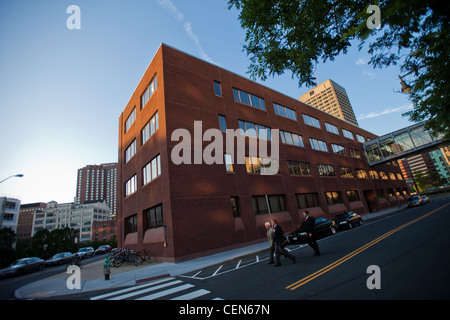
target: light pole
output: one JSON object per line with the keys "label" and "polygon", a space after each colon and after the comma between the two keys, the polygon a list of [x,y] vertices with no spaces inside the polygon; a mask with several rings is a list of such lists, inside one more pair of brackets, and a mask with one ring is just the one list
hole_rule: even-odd
{"label": "light pole", "polygon": [[15,174],[17,175],[12,175],[6,178],[1,181],[0,182],[1,183],[2,183],[7,180],[13,177],[23,177],[23,174]]}

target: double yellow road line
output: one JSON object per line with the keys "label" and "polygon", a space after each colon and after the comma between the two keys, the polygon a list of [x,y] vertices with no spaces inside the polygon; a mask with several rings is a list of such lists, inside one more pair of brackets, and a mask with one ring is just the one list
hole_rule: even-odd
{"label": "double yellow road line", "polygon": [[294,290],[304,285],[309,282],[333,269],[374,245],[379,242],[393,234],[405,228],[410,225],[415,223],[425,218],[449,205],[450,203],[444,205],[420,217],[402,225],[386,233],[363,246],[329,265],[302,279],[286,287],[285,289],[290,290]]}

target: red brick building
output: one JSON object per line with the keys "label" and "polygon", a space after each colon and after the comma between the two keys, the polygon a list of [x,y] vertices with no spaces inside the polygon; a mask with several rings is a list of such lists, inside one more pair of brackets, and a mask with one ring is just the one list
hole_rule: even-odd
{"label": "red brick building", "polygon": [[[120,117],[119,126],[119,175],[118,246],[138,249],[145,248],[160,260],[176,262],[265,240],[264,222],[275,217],[287,233],[301,224],[303,210],[308,209],[312,215],[330,218],[345,210],[354,210],[361,214],[380,210],[403,201],[406,187],[398,166],[390,164],[370,169],[364,155],[361,141],[377,137],[358,127],[247,79],[165,45],[161,45]],[[196,153],[210,146],[212,140],[203,142],[201,148],[194,142],[171,136],[177,128],[187,129],[194,138],[194,121],[201,121],[203,134],[210,127],[222,130],[225,147],[225,129],[242,130],[246,143],[246,164],[236,164],[236,156],[225,155],[225,163],[177,164],[173,162],[172,151],[177,151],[181,142],[190,144],[190,157],[194,163]],[[279,160],[279,172],[274,175],[260,175],[264,168],[257,159],[250,161],[248,143],[256,134],[258,139],[267,139],[268,129],[280,129]],[[263,129],[255,134],[252,128]],[[269,141],[269,154],[273,142]],[[239,150],[235,142],[234,153]]]}

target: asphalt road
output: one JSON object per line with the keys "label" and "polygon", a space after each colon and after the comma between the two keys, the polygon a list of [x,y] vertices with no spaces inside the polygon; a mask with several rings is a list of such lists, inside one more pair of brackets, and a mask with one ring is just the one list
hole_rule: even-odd
{"label": "asphalt road", "polygon": [[[82,294],[74,296],[60,297],[60,299],[88,300],[119,299],[129,300],[144,299],[166,300],[173,299],[222,300],[247,301],[242,303],[261,303],[270,300],[404,300],[419,299],[448,300],[450,296],[450,236],[448,231],[450,224],[450,197],[434,198],[431,203],[421,207],[405,209],[395,214],[331,236],[318,241],[322,256],[315,257],[311,248],[306,245],[287,246],[292,254],[296,256],[297,264],[282,259],[282,267],[268,266],[268,252],[264,252],[171,278],[162,279],[155,283],[142,284],[134,287]],[[4,290],[0,281],[0,293]],[[231,310],[220,309],[218,313]]]}
{"label": "asphalt road", "polygon": [[[65,272],[67,266],[66,264],[58,266],[47,267],[40,271],[30,273],[20,276],[11,277],[0,279],[0,300],[10,300],[15,299],[14,294],[15,290],[32,282],[47,278],[60,273]],[[84,259],[83,262],[85,264],[89,263],[94,262],[100,259],[104,259],[104,256],[100,255]]]}
{"label": "asphalt road", "polygon": [[[291,248],[291,253],[297,257],[297,263],[293,265],[290,260],[282,261],[283,267],[275,267],[267,264],[267,260],[252,264],[244,268],[239,268],[222,273],[223,266],[215,276],[200,278],[201,273],[183,279],[201,288],[208,290],[225,300],[283,300],[316,299],[393,299],[397,300],[408,299],[450,299],[450,237],[449,233],[450,219],[450,197],[433,199],[433,202],[421,207],[405,209],[400,213],[338,234],[318,241],[322,255],[315,257],[310,246]],[[379,289],[375,288],[369,289],[367,281],[372,288],[374,284],[379,285]],[[376,271],[368,270],[369,266],[375,266]]]}

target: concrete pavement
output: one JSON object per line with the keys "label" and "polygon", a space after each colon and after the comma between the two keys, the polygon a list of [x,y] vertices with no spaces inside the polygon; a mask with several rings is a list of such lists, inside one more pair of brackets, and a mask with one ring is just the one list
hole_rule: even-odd
{"label": "concrete pavement", "polygon": [[[163,277],[176,276],[218,264],[223,262],[263,251],[268,249],[267,240],[260,243],[256,244],[208,256],[178,263],[157,263],[145,264],[137,267],[131,264],[124,264],[119,268],[111,267],[111,273],[109,281],[104,279],[103,270],[103,259],[81,267],[81,278],[80,289],[69,289],[67,283],[72,274],[68,273],[63,273],[41,280],[26,285],[16,290],[14,295],[18,299],[34,299],[45,298],[83,293],[94,291],[118,288],[132,286],[138,283],[158,279]],[[405,208],[406,204],[401,206],[361,216],[364,222],[372,221],[394,213]]]}

